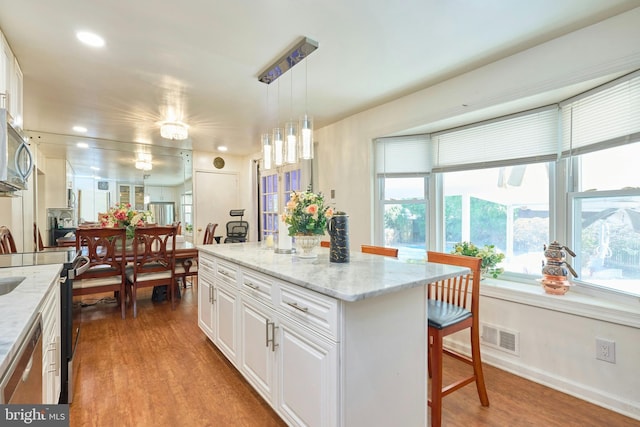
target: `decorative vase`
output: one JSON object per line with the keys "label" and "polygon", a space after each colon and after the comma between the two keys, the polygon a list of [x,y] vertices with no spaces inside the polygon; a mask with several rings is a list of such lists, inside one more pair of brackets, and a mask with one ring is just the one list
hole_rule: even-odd
{"label": "decorative vase", "polygon": [[320,235],[295,235],[296,245],[296,255],[300,258],[315,258],[318,256],[314,249],[319,245],[320,239]]}
{"label": "decorative vase", "polygon": [[348,223],[348,215],[341,213],[336,213],[328,220],[328,230],[330,237],[330,262],[343,263],[349,262],[349,253],[350,251],[349,246]]}

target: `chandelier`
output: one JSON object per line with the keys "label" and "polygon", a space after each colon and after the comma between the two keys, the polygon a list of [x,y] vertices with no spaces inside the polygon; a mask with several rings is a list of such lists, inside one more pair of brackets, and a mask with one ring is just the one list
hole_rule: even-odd
{"label": "chandelier", "polygon": [[166,122],[161,125],[160,129],[160,133],[163,138],[173,140],[183,140],[188,138],[188,126],[181,122]]}
{"label": "chandelier", "polygon": [[135,168],[144,171],[148,171],[152,170],[152,155],[147,153],[138,153],[138,155],[135,164]]}
{"label": "chandelier", "polygon": [[[284,129],[278,126],[273,129],[272,138],[267,138],[264,133],[261,138],[264,167],[268,170],[274,166],[278,167],[286,163],[295,163],[300,159],[308,160],[313,158],[313,121],[307,114],[307,81],[306,62],[307,56],[318,48],[318,42],[305,37],[299,41],[280,58],[259,75],[258,80],[269,85],[279,78],[284,73],[303,60],[305,60],[305,115],[299,122],[291,120],[285,124]],[[293,78],[291,84],[292,117],[293,115]]]}

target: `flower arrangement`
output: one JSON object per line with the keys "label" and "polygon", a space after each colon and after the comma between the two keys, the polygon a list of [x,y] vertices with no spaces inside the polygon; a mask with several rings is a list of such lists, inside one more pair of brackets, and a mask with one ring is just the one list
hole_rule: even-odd
{"label": "flower arrangement", "polygon": [[131,204],[127,203],[122,203],[111,208],[106,214],[102,214],[99,218],[102,227],[121,227],[126,228],[126,234],[128,239],[132,239],[134,236],[134,230],[136,226],[141,226],[152,219],[152,214],[148,211],[139,211],[131,209]]}
{"label": "flower arrangement", "polygon": [[292,192],[290,200],[286,204],[285,211],[280,218],[288,225],[288,235],[293,236],[297,234],[308,235],[323,235],[327,225],[327,219],[333,215],[333,208],[324,205],[324,196],[320,193],[313,193],[310,188],[303,192]]}
{"label": "flower arrangement", "polygon": [[473,244],[474,243],[464,241],[455,244],[454,249],[450,252],[453,254],[477,257],[482,258],[481,267],[483,274],[487,274],[494,278],[497,278],[499,274],[503,273],[505,269],[496,267],[499,263],[503,261],[506,256],[502,253],[498,253],[494,245],[486,245],[481,248]]}

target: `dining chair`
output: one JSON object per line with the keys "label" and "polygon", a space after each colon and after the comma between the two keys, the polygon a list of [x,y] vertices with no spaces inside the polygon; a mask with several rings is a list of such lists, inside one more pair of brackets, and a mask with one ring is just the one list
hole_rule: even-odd
{"label": "dining chair", "polygon": [[0,254],[8,254],[17,252],[15,241],[9,228],[5,226],[0,226]]}
{"label": "dining chair", "polygon": [[[431,397],[428,402],[431,409],[431,426],[440,426],[442,421],[442,398],[447,395],[475,381],[480,401],[483,406],[489,406],[489,401],[485,385],[480,352],[479,325],[479,294],[482,258],[427,251],[427,262],[470,268],[470,272],[447,279],[429,284],[427,294],[428,302],[429,372],[431,379]],[[469,376],[443,387],[443,354],[446,354],[473,367],[473,375]],[[443,338],[454,333],[466,329],[470,329],[471,351],[471,358],[443,347]]]}
{"label": "dining chair", "polygon": [[126,243],[126,228],[84,228],[76,230],[76,253],[82,253],[83,262],[75,268],[75,276],[72,283],[73,296],[93,294],[113,291],[121,310],[121,318],[125,319],[125,277],[126,255],[125,251]]}
{"label": "dining chair", "polygon": [[33,227],[34,239],[34,251],[44,251],[42,250],[55,248],[58,246],[45,246],[43,243],[42,237],[39,228],[35,222],[34,223]]}
{"label": "dining chair", "polygon": [[381,255],[392,257],[398,257],[398,249],[396,248],[387,247],[371,245],[366,245],[362,244],[361,247],[361,252],[366,253]]}
{"label": "dining chair", "polygon": [[214,234],[216,229],[218,225],[217,223],[208,223],[205,229],[205,233],[203,239],[203,244],[212,244],[214,240]]}
{"label": "dining chair", "polygon": [[175,275],[175,251],[177,227],[171,226],[146,226],[144,227],[136,227],[134,232],[133,253],[133,262],[126,267],[126,285],[127,295],[131,297],[133,305],[133,316],[137,318],[137,289],[144,287],[167,286],[167,293],[171,302],[172,309],[175,309],[175,293],[176,288]]}

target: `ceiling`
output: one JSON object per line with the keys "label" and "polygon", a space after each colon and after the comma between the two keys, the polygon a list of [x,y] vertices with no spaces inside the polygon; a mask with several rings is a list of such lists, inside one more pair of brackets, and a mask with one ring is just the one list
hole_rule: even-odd
{"label": "ceiling", "polygon": [[[84,0],[0,0],[0,26],[21,66],[24,77],[24,127],[49,157],[67,157],[78,174],[91,174],[90,166],[99,167],[102,176],[125,174],[132,169],[134,151],[145,150],[165,159],[166,169],[159,164],[150,172],[151,178],[175,175],[175,160],[191,149],[214,152],[223,144],[233,156],[260,152],[259,134],[292,117],[297,118],[308,111],[317,129],[353,114],[429,86],[575,30],[639,6],[638,0],[544,0],[526,1],[500,0],[404,0],[398,3],[385,0],[273,0],[269,1],[135,0],[88,1]],[[318,42],[320,48],[269,86],[258,81],[258,75],[304,35]],[[189,124],[190,138],[180,143],[159,137],[159,124],[172,116]],[[107,40],[104,48],[90,48],[78,42],[74,34],[79,30],[93,31]],[[82,140],[90,143],[90,150],[77,150],[76,143]],[[88,128],[83,135],[71,130],[75,124]]]}

